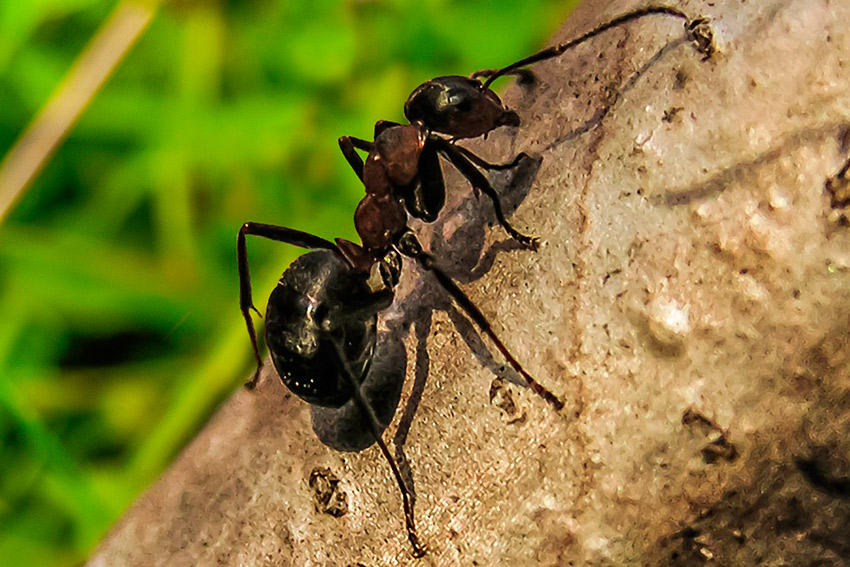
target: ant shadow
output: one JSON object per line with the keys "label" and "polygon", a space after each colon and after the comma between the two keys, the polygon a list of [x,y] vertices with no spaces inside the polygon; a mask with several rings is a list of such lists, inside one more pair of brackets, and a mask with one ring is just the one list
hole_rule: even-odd
{"label": "ant shadow", "polygon": [[[497,377],[503,377],[520,386],[527,385],[515,372],[497,361],[468,317],[455,307],[450,297],[430,275],[409,262],[408,269],[419,269],[419,276],[411,289],[380,315],[384,329],[379,334],[371,364],[360,389],[374,410],[383,432],[393,419],[399,406],[407,368],[405,340],[412,328],[415,335],[414,381],[393,439],[396,460],[415,501],[415,483],[404,448],[426,387],[430,368],[427,343],[435,310],[445,312],[478,362]],[[520,251],[531,254],[516,240],[505,238],[484,249],[486,231],[496,224],[493,209],[479,198],[465,197],[451,209],[446,208],[436,221],[428,225],[414,223],[414,229],[428,235],[426,247],[439,263],[440,269],[456,282],[468,284],[479,279],[490,271],[498,255]],[[339,409],[311,406],[313,430],[321,442],[338,451],[359,452],[374,444],[375,440],[353,398]],[[496,190],[506,215],[510,215],[526,199],[544,159],[539,155],[525,157],[511,170],[489,172],[489,180]],[[625,94],[635,87],[638,81],[667,54],[688,41],[684,37],[664,45],[617,89],[589,119],[543,147],[543,153],[575,139],[599,126]],[[511,134],[511,146],[514,150],[516,136]],[[464,187],[465,180],[449,186]]]}
{"label": "ant shadow", "polygon": [[[425,326],[422,342],[430,331],[431,313],[435,310],[447,311],[474,351],[488,352],[473,325],[454,306],[450,297],[428,273],[422,271],[415,263],[407,263],[408,269],[419,271],[419,277],[412,288],[380,315],[386,328],[379,336],[371,366],[362,385],[363,393],[373,404],[381,423],[391,421],[394,411],[386,407],[390,405],[397,406],[401,388],[397,382],[403,382],[406,359],[402,340],[414,325],[418,331]],[[466,197],[453,209],[445,211],[435,222],[425,226],[431,235],[444,233],[447,225],[459,226],[449,238],[430,239],[430,253],[438,260],[441,270],[456,282],[469,283],[481,278],[490,270],[497,256],[503,252],[526,251],[522,245],[511,239],[500,241],[484,249],[486,229],[496,223],[492,210],[489,216],[482,210],[488,203]],[[527,196],[542,162],[540,157],[525,157],[509,172],[498,172],[489,179],[500,194],[500,201],[508,214],[517,208]],[[359,450],[363,448],[354,435],[349,441],[341,431],[332,431],[331,421],[341,420],[353,430],[360,417],[353,400],[339,409],[315,407],[313,424],[320,424],[321,440],[332,447],[351,445],[342,450]],[[365,435],[370,438],[364,446],[370,446],[371,437],[361,424]],[[498,364],[488,362],[487,366],[494,369]],[[485,357],[490,362],[494,359],[489,355]],[[343,429],[342,423],[334,429]],[[401,379],[392,377],[401,374]]]}
{"label": "ant shadow", "polygon": [[[427,352],[427,339],[431,332],[432,314],[438,310],[446,313],[479,363],[497,376],[508,375],[513,382],[524,386],[525,382],[511,370],[496,361],[473,323],[455,307],[450,296],[429,273],[421,271],[414,263],[408,263],[408,269],[420,270],[411,288],[380,316],[384,328],[379,334],[371,364],[360,390],[374,410],[383,430],[389,425],[398,409],[407,369],[405,339],[413,329],[415,336],[414,381],[393,439],[395,456],[405,480],[415,498],[415,489],[410,466],[403,450],[426,386],[430,368],[430,359]],[[431,253],[439,261],[441,269],[455,281],[466,283],[479,279],[490,270],[498,254],[525,249],[522,245],[510,239],[496,243],[484,250],[486,227],[495,223],[495,216],[491,219],[480,210],[486,203],[480,204],[474,199],[467,198],[430,225],[429,232],[440,235],[448,224],[460,226],[448,239],[431,240]],[[335,450],[346,452],[358,452],[371,446],[375,441],[354,399],[339,408],[311,406],[313,429],[320,441]],[[542,162],[540,158],[527,157],[510,171],[492,175],[490,180],[499,193],[506,212],[511,212],[526,198]]]}
{"label": "ant shadow", "polygon": [[661,61],[664,56],[681,46],[689,43],[688,38],[679,38],[669,42],[661,48],[632,74],[629,78],[620,88],[611,90],[610,95],[593,115],[583,123],[555,139],[542,148],[544,152],[550,151],[563,144],[571,141],[602,125],[603,121],[612,111],[620,100],[634,88],[642,77]]}

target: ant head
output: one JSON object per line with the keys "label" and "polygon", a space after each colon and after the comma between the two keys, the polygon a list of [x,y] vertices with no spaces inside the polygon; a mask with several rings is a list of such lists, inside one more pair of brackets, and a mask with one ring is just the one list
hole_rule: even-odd
{"label": "ant head", "polygon": [[477,80],[461,76],[446,76],[427,81],[415,89],[405,104],[404,112],[407,119],[412,123],[419,123],[430,130],[448,135],[454,138],[471,138],[485,134],[501,126],[519,126],[519,118],[516,113],[505,108],[497,95],[490,89],[485,87]]}

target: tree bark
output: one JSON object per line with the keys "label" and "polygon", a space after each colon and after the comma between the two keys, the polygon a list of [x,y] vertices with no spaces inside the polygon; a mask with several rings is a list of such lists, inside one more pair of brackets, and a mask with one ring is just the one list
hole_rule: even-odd
{"label": "tree bark", "polygon": [[[515,208],[510,222],[545,242],[537,253],[513,247],[494,220],[488,199],[474,200],[463,180],[449,171],[449,193],[455,198],[438,224],[415,226],[425,245],[492,321],[494,328],[528,370],[567,404],[559,413],[503,370],[504,360],[427,275],[406,264],[397,300],[381,317],[380,369],[402,396],[385,438],[394,442],[415,488],[419,534],[429,552],[414,560],[405,535],[398,488],[377,448],[340,453],[317,440],[342,448],[360,444],[328,414],[311,416],[309,406],[287,392],[268,369],[256,391],[238,391],[156,484],[131,508],[90,560],[90,565],[179,565],[536,565],[850,565],[850,251],[846,216],[848,180],[837,174],[850,154],[850,4],[836,0],[673,1],[689,14],[709,17],[717,51],[707,62],[686,42],[679,20],[653,16],[620,27],[556,59],[535,65],[536,84],[510,87],[506,100],[524,122],[468,146],[490,161],[505,161],[521,150],[539,157],[493,179]],[[584,3],[552,41],[569,39],[639,4],[619,1]],[[316,504],[317,494],[332,497],[329,505]],[[326,484],[309,483],[314,470]]]}

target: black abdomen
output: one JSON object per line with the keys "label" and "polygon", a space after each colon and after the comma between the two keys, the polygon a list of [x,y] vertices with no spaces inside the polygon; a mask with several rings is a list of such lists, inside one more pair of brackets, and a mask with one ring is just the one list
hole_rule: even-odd
{"label": "black abdomen", "polygon": [[[336,254],[328,251],[315,251],[300,257],[285,271],[269,299],[266,314],[266,340],[273,363],[283,383],[295,394],[311,404],[327,407],[340,407],[353,397],[351,381],[346,375],[346,363],[357,383],[362,382],[375,344],[377,317],[346,317],[346,307],[355,299],[369,292],[363,279],[349,268]],[[346,360],[340,359],[340,350],[344,353]]]}

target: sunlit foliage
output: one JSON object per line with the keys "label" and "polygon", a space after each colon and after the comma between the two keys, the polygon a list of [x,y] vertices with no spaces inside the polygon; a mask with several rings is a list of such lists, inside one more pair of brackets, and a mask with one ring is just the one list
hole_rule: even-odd
{"label": "sunlit foliage", "polygon": [[[376,119],[400,120],[403,100],[420,81],[443,74],[460,74],[505,64],[535,50],[557,26],[572,3],[561,0],[295,0],[177,0],[159,5],[155,19],[0,229],[0,565],[71,565],[79,563],[136,495],[157,476],[221,401],[248,376],[252,358],[237,303],[234,236],[243,220],[273,222],[331,237],[355,238],[351,216],[363,190],[337,149],[336,138],[344,133],[369,138]],[[0,1],[0,156],[6,152],[40,109],[117,3],[95,0]],[[257,297],[264,299],[295,250],[258,242],[250,248]]]}

